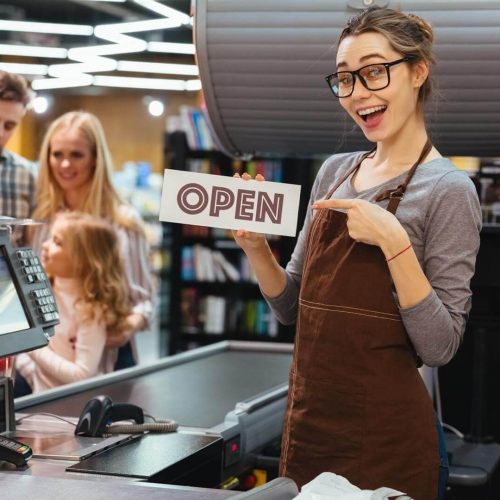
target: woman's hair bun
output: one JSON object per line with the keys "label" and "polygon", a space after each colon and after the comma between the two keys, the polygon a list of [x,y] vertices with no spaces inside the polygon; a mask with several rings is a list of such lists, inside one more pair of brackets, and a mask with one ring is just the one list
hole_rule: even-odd
{"label": "woman's hair bun", "polygon": [[407,14],[408,18],[417,25],[423,36],[428,42],[433,43],[434,37],[432,26],[426,21],[417,15],[409,13],[411,14]]}

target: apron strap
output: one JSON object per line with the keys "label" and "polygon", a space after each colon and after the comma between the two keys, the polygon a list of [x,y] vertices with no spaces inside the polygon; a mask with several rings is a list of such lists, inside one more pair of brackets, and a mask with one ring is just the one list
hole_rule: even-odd
{"label": "apron strap", "polygon": [[393,214],[395,214],[400,202],[406,191],[408,185],[414,175],[417,168],[423,160],[428,154],[432,148],[432,143],[429,137],[427,140],[418,158],[409,171],[403,183],[397,186],[396,189],[389,189],[384,191],[377,196],[376,201],[381,201],[388,198],[390,199],[387,210]]}
{"label": "apron strap", "polygon": [[[408,185],[414,175],[417,168],[425,157],[426,157],[432,148],[432,143],[429,137],[427,140],[418,158],[409,171],[403,183],[397,186],[396,189],[389,189],[382,192],[376,197],[376,201],[381,201],[388,198],[390,199],[387,210],[394,215],[406,191]],[[376,151],[376,146],[373,149],[363,154],[361,158],[352,169],[351,169],[335,183],[333,187],[329,190],[324,199],[329,199],[342,183],[346,181],[349,176],[358,170],[363,160],[368,157]]]}
{"label": "apron strap", "polygon": [[353,168],[348,171],[345,175],[341,177],[327,193],[323,199],[329,199],[332,195],[340,186],[340,185],[344,183],[351,174],[358,170],[363,160],[370,156],[370,155],[376,151],[376,146],[369,151],[363,154],[360,159]]}

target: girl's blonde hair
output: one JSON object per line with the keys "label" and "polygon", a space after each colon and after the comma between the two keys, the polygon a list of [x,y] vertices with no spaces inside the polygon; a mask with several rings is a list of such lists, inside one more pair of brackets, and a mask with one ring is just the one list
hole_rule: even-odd
{"label": "girl's blonde hair", "polygon": [[[373,6],[365,10],[358,15],[350,19],[341,34],[338,41],[339,45],[347,37],[360,35],[364,33],[373,32],[383,35],[389,42],[392,48],[404,56],[409,56],[410,64],[414,64],[420,61],[425,61],[429,66],[435,63],[435,57],[433,51],[433,43],[434,37],[433,30],[430,24],[415,14],[407,14],[391,9]],[[429,77],[419,89],[418,102],[422,105],[432,91],[432,81]]]}
{"label": "girl's blonde hair", "polygon": [[126,328],[126,317],[131,313],[131,305],[128,297],[124,280],[124,270],[119,250],[118,237],[112,225],[104,219],[95,217],[88,214],[76,212],[63,212],[56,215],[56,220],[66,223],[61,229],[65,247],[74,262],[75,278],[81,280],[82,297],[77,301],[76,306],[82,314],[83,322],[93,319],[95,310],[99,308],[109,333],[119,332]]}
{"label": "girl's blonde hair", "polygon": [[91,215],[105,218],[127,229],[131,229],[143,234],[143,230],[136,221],[125,216],[120,212],[119,208],[123,201],[112,185],[112,180],[113,165],[112,160],[101,123],[95,115],[82,111],[73,111],[64,114],[51,123],[45,135],[42,144],[39,159],[39,172],[36,193],[36,207],[33,214],[33,218],[47,221],[51,221],[64,204],[64,193],[58,184],[51,171],[49,162],[51,153],[50,148],[53,135],[62,130],[77,129],[89,142],[95,162],[94,171],[89,192],[80,210]]}

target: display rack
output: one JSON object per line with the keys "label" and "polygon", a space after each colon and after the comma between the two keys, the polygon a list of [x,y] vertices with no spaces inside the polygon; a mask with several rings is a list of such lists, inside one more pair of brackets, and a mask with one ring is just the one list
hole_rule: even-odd
{"label": "display rack", "polygon": [[[168,310],[163,307],[160,311],[163,323],[169,327],[169,354],[223,340],[244,340],[293,342],[295,327],[279,325],[262,296],[245,255],[234,241],[231,231],[178,224],[164,224],[165,231],[170,239],[171,259],[169,282],[170,297]],[[184,132],[174,132],[166,136],[166,157],[169,168],[215,174],[232,175],[236,172],[262,173],[267,180],[303,185],[298,225],[300,229],[304,218],[314,169],[312,160],[263,158],[250,161],[235,160],[216,150],[190,150]],[[284,266],[288,261],[295,245],[295,238],[283,237],[272,237],[268,241],[279,262]]]}

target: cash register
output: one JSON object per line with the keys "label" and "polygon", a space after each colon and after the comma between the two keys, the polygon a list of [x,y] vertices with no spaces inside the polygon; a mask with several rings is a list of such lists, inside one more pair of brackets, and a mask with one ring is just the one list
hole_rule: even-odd
{"label": "cash register", "polygon": [[[30,247],[14,248],[11,243],[12,227],[19,225],[26,225],[35,223],[28,219],[14,219],[0,216],[0,359],[4,360],[3,365],[8,366],[5,360],[8,356],[42,347],[47,344],[59,319],[56,302],[53,295],[50,283],[38,258]],[[24,466],[32,453],[29,446],[7,436],[7,434],[15,430],[12,382],[7,369],[6,376],[0,376],[0,460],[11,462],[17,466]]]}

